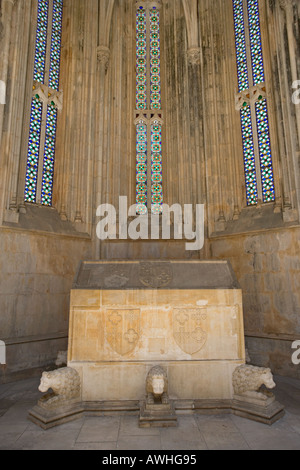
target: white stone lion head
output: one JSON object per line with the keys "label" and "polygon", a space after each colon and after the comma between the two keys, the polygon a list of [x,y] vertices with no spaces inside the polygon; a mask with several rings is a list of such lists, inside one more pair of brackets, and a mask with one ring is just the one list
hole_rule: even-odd
{"label": "white stone lion head", "polygon": [[164,369],[160,366],[154,366],[149,372],[147,378],[147,383],[146,385],[147,393],[151,393],[156,397],[158,397],[167,392],[168,385],[167,376],[167,375]]}
{"label": "white stone lion head", "polygon": [[50,373],[46,372],[43,372],[38,390],[43,393],[45,393],[51,388],[53,384],[53,380],[51,380],[51,376]]}

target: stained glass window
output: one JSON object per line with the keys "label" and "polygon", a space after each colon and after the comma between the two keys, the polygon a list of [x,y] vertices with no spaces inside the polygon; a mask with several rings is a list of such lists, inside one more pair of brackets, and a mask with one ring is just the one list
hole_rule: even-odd
{"label": "stained glass window", "polygon": [[154,6],[150,11],[150,78],[150,92],[151,110],[161,110],[161,99],[160,76],[160,14],[158,10]]}
{"label": "stained glass window", "polygon": [[136,138],[137,142],[136,153],[136,195],[137,213],[146,214],[151,206],[151,212],[155,214],[160,213],[163,202],[162,181],[162,131],[161,96],[160,55],[160,11],[155,2],[150,3],[141,1],[137,3],[136,22],[136,119]]}
{"label": "stained glass window", "polygon": [[246,187],[247,201],[248,205],[252,205],[257,203],[258,199],[257,186],[256,174],[255,155],[253,137],[253,132],[251,116],[251,110],[250,105],[242,106],[241,113],[242,132],[244,151],[244,157],[245,177]]}
{"label": "stained glass window", "polygon": [[136,43],[137,61],[137,86],[136,90],[137,94],[136,98],[137,108],[139,110],[147,110],[147,32],[146,17],[147,19],[146,10],[141,6],[137,11]]}
{"label": "stained glass window", "polygon": [[237,108],[240,112],[242,131],[245,173],[246,195],[248,205],[256,205],[260,200],[264,203],[275,201],[275,192],[269,126],[268,113],[265,84],[265,76],[260,25],[259,5],[258,0],[233,0],[234,20],[237,62],[238,85]]}
{"label": "stained glass window", "polygon": [[25,200],[31,203],[35,203],[36,199],[37,180],[40,146],[41,131],[42,113],[43,106],[38,97],[32,99],[31,111],[30,126],[28,147],[27,160],[27,167],[25,187]]}
{"label": "stained glass window", "polygon": [[137,212],[141,214],[145,213],[145,209],[147,206],[147,196],[148,192],[147,187],[147,124],[142,120],[137,123],[136,129],[137,133],[137,144],[136,153],[137,157],[136,168],[136,190],[137,194],[136,196]]}
{"label": "stained glass window", "polygon": [[153,120],[151,127],[151,193],[152,197],[151,201],[153,213],[159,213],[162,203],[163,205],[162,186],[162,156],[161,131],[162,127],[159,121]]}
{"label": "stained glass window", "polygon": [[35,45],[36,49],[35,52],[34,75],[34,80],[41,83],[44,83],[47,42],[48,22],[48,14],[49,8],[48,1],[44,0],[38,1],[37,27],[36,40]]}
{"label": "stained glass window", "polygon": [[25,202],[34,203],[39,203],[46,206],[52,206],[52,199],[57,119],[57,112],[60,107],[61,94],[59,88],[62,24],[63,0],[38,0],[37,24],[35,50],[33,80],[33,95],[31,109],[25,185]]}

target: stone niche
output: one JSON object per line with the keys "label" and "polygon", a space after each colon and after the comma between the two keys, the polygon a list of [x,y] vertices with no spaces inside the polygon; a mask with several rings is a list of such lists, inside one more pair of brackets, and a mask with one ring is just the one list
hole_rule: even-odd
{"label": "stone niche", "polygon": [[162,366],[167,372],[170,399],[177,401],[178,406],[188,406],[189,400],[229,400],[233,398],[232,375],[237,366],[245,363],[242,293],[231,267],[227,261],[98,261],[81,263],[71,292],[68,359],[68,367],[76,369],[81,379],[81,402],[91,402],[120,401],[124,403],[145,398],[145,382],[149,370],[156,365]]}
{"label": "stone niche", "polygon": [[270,370],[246,365],[245,358],[242,293],[228,261],[99,261],[81,263],[71,291],[68,356],[67,367],[43,373],[39,389],[43,393],[50,389],[54,391],[42,397],[28,415],[31,420],[46,429],[79,417],[82,413],[97,416],[130,413],[139,416],[139,427],[160,426],[177,426],[177,413],[201,413],[230,412],[252,419],[271,424],[283,415],[283,408],[270,392],[261,390],[264,386],[273,388],[275,384]]}

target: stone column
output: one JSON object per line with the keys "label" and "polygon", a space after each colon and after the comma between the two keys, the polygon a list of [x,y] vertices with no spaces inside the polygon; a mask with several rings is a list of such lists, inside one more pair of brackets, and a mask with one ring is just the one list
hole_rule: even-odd
{"label": "stone column", "polygon": [[11,34],[12,16],[12,11],[16,0],[2,0],[1,9],[1,20],[0,25],[1,29],[3,28],[2,38],[0,42],[1,47],[0,48],[0,144],[1,141],[3,125],[4,109],[6,101],[6,93],[7,79],[8,69],[9,55]]}
{"label": "stone column", "polygon": [[[105,77],[108,69],[110,58],[110,51],[108,47],[100,44],[97,49],[97,98],[98,96],[97,105],[97,143],[98,147],[96,152],[95,161],[95,201],[94,212],[102,202],[102,188],[103,166],[103,160],[104,120],[104,103],[105,81]],[[97,238],[95,249],[95,259],[101,259],[101,248],[100,250],[101,241]]]}
{"label": "stone column", "polygon": [[[276,19],[277,39],[276,43],[277,61],[280,88],[277,97],[280,104],[278,107],[281,113],[279,122],[280,126],[279,133],[280,137],[282,174],[283,200],[283,217],[284,221],[289,222],[299,220],[300,208],[299,167],[298,163],[300,156],[299,152],[300,142],[300,106],[292,103],[292,84],[299,79],[299,73],[297,70],[297,40],[294,30],[294,8],[297,4],[291,0],[280,0],[278,5]],[[287,37],[287,45],[284,38]]]}
{"label": "stone column", "polygon": [[[97,207],[102,203],[103,187],[103,158],[104,150],[103,146],[104,138],[104,117],[105,95],[105,81],[110,61],[109,37],[113,10],[114,6],[114,0],[98,0],[98,35],[97,58],[97,71],[96,84],[97,88],[96,125],[95,138],[96,142],[95,147],[94,178],[93,219],[96,215]],[[96,238],[94,246],[94,251],[95,259],[101,259],[101,244],[100,240]]]}
{"label": "stone column", "polygon": [[190,62],[194,64],[200,64],[201,55],[201,51],[199,43],[199,38],[198,15],[198,9],[197,0],[182,0],[185,15],[187,31],[188,47],[188,57]]}
{"label": "stone column", "polygon": [[[207,36],[206,61],[207,72],[206,82],[205,97],[208,115],[205,120],[205,126],[206,132],[205,137],[208,150],[207,158],[209,162],[208,196],[210,227],[210,231],[224,231],[226,222],[224,210],[225,188],[222,183],[226,180],[226,172],[223,166],[220,142],[222,138],[222,134],[220,130],[222,123],[220,122],[221,116],[217,105],[221,102],[224,107],[222,94],[223,84],[221,77],[222,63],[225,50],[224,42],[220,38],[220,28],[222,28],[219,11],[216,0],[215,0],[212,6],[210,1],[207,13],[207,23],[206,28]],[[219,8],[222,8],[219,2]]]}
{"label": "stone column", "polygon": [[243,179],[242,181],[240,169],[243,167],[241,153],[241,138],[240,115],[235,108],[234,100],[235,82],[237,78],[236,69],[236,54],[234,36],[233,32],[234,28],[233,20],[232,5],[228,8],[221,8],[220,15],[221,23],[226,26],[224,29],[224,34],[225,52],[226,56],[223,64],[224,92],[224,109],[226,109],[227,120],[226,133],[226,139],[229,150],[228,153],[228,161],[226,170],[228,185],[227,183],[228,190],[225,197],[230,203],[230,211],[227,216],[233,220],[238,220],[243,205],[244,198],[240,189],[244,178],[244,172],[242,173]]}
{"label": "stone column", "polygon": [[[299,74],[297,70],[297,59],[296,40],[293,29],[294,19],[294,14],[293,7],[294,3],[293,0],[279,0],[281,8],[285,11],[286,19],[286,23],[288,39],[288,43],[290,63],[292,80],[293,83],[300,79]],[[300,106],[296,106],[295,109],[297,127],[298,137],[298,143],[299,145],[300,133]]]}
{"label": "stone column", "polygon": [[24,131],[23,117],[25,100],[26,72],[28,65],[28,44],[30,24],[30,15],[32,4],[31,0],[26,1],[22,0],[2,0],[1,19],[2,40],[0,46],[0,78],[7,95],[2,97],[5,104],[0,104],[0,172],[1,176],[0,185],[0,219],[9,222],[18,222],[18,185],[20,169],[20,161],[22,138]]}
{"label": "stone column", "polygon": [[188,163],[192,175],[190,196],[190,200],[194,205],[198,203],[204,203],[206,198],[205,189],[204,163],[203,138],[201,134],[203,115],[203,60],[199,19],[198,4],[197,0],[182,0],[186,26],[187,44],[186,54],[188,67],[187,72],[189,107],[187,116],[189,127],[185,139],[188,139],[190,143],[190,150],[188,154]]}

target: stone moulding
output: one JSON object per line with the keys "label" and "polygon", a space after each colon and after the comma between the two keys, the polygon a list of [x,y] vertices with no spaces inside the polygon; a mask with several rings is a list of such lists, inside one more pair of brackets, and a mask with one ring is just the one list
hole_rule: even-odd
{"label": "stone moulding", "polygon": [[81,401],[80,396],[80,380],[76,370],[68,367],[61,368],[51,372],[44,372],[41,379],[39,390],[44,393],[51,387],[53,392],[42,397],[34,408],[30,410],[28,418],[45,430],[76,419],[82,416],[102,416],[123,415],[127,414],[139,416],[138,421],[139,427],[177,427],[177,414],[204,414],[229,413],[252,420],[271,425],[284,416],[284,407],[275,400],[275,395],[268,389],[276,386],[270,369],[258,367],[246,364],[242,364],[235,369],[232,376],[232,382],[234,393],[232,399],[170,399],[168,395],[168,377],[166,369],[158,365],[152,367],[147,374],[145,389],[145,400],[115,400]]}
{"label": "stone moulding", "polygon": [[240,286],[229,262],[225,261],[153,261],[139,260],[137,261],[122,261],[92,262],[84,261],[80,263],[73,285],[73,290],[93,290],[97,289],[108,290],[121,289],[125,290],[132,289],[213,289],[240,289]]}
{"label": "stone moulding", "polygon": [[[79,402],[56,409],[48,410],[37,405],[29,411],[28,419],[37,425],[46,430],[65,423],[78,419],[83,416],[99,416],[132,415],[137,416],[137,426],[139,422],[139,416],[146,417],[143,413],[145,405],[145,401],[100,401],[96,402]],[[276,401],[268,402],[267,406],[259,404],[247,403],[243,397],[235,396],[233,400],[212,400],[208,399],[202,400],[170,400],[170,406],[173,414],[168,414],[169,423],[177,415],[190,414],[211,414],[230,413],[245,418],[266,424],[271,425],[280,419],[284,416],[284,407]]]}

